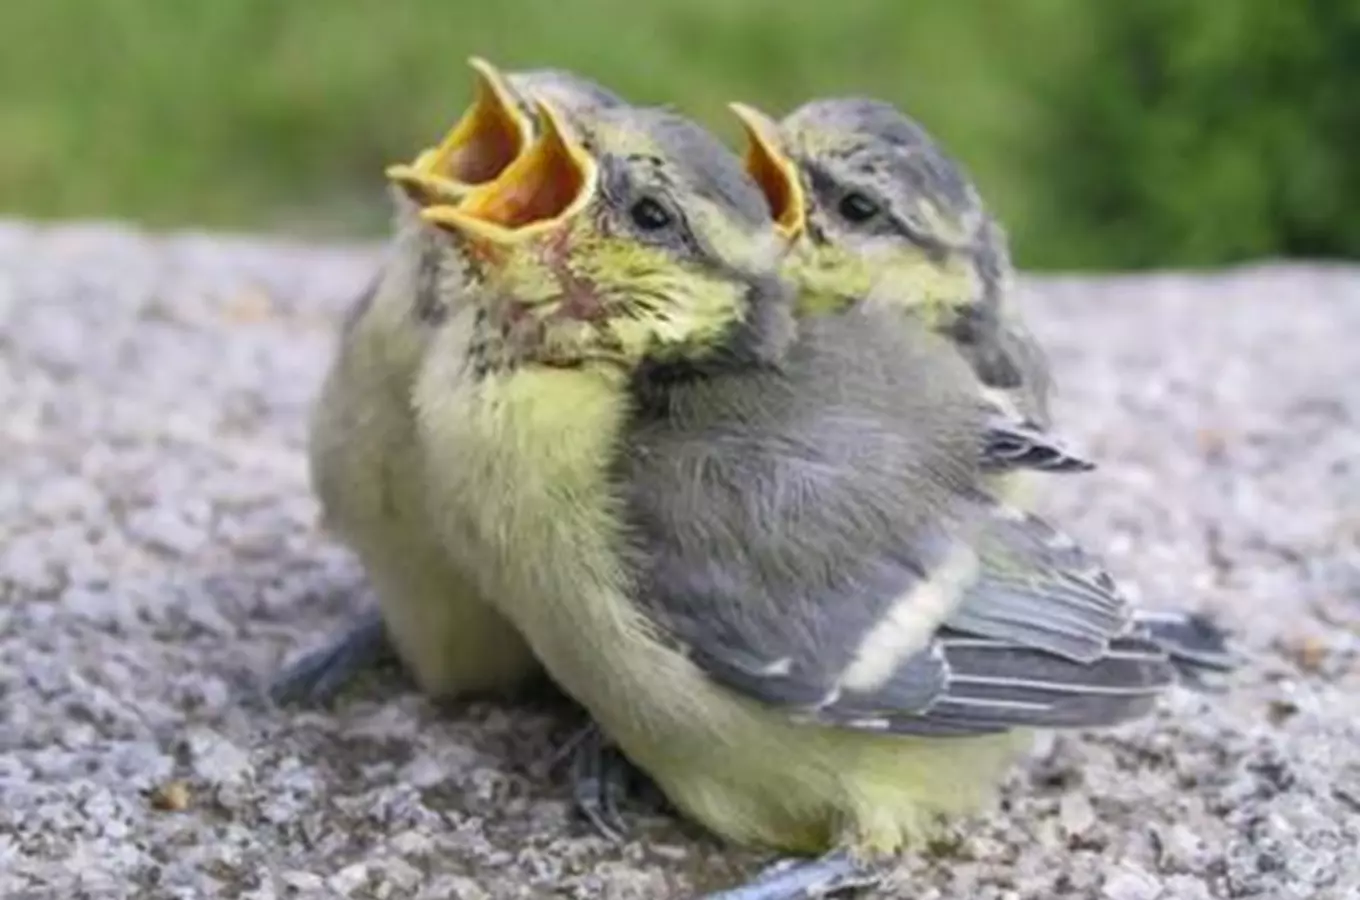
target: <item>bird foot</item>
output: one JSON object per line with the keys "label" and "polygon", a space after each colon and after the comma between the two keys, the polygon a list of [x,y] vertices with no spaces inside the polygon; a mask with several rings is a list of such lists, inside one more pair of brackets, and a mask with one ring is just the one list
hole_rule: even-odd
{"label": "bird foot", "polygon": [[320,649],[311,652],[284,668],[270,684],[269,695],[276,704],[300,702],[310,705],[320,705],[329,701],[357,675],[394,656],[380,614],[375,610],[366,613],[346,632]]}
{"label": "bird foot", "polygon": [[629,794],[629,783],[633,766],[606,738],[595,723],[590,723],[571,739],[573,800],[576,810],[602,837],[614,842],[621,842],[629,829],[623,820],[619,810],[620,803]]}
{"label": "bird foot", "polygon": [[754,879],[739,887],[706,895],[702,900],[818,900],[846,891],[875,887],[882,881],[884,874],[880,867],[860,860],[847,851],[838,850],[812,860],[791,858],[780,860],[760,872]]}

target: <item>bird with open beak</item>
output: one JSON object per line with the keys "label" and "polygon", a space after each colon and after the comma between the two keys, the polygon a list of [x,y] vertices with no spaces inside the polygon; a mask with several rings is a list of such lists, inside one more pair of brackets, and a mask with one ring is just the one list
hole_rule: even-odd
{"label": "bird with open beak", "polygon": [[473,57],[474,100],[436,148],[422,152],[414,163],[389,168],[397,211],[394,237],[380,271],[349,313],[312,415],[309,448],[312,483],[320,499],[325,523],[359,556],[378,600],[378,608],[360,615],[342,635],[293,663],[275,678],[271,692],[276,700],[326,701],[356,674],[395,653],[423,690],[439,697],[514,690],[535,680],[542,671],[516,632],[445,559],[442,548],[429,537],[414,429],[413,391],[416,374],[433,331],[461,304],[472,276],[458,249],[418,215],[424,203],[456,202],[474,187],[494,178],[527,148],[535,133],[532,98],[548,96],[569,112],[624,103],[600,85],[573,73],[549,68],[504,74],[487,61]]}
{"label": "bird with open beak", "polygon": [[[999,428],[1012,434],[992,447],[1000,463],[993,487],[1009,492],[1032,486],[1034,471],[1076,472],[1092,469],[1092,464],[1066,447],[1052,431],[1049,404],[1051,380],[1045,354],[1020,320],[1011,298],[1013,276],[1005,232],[989,213],[965,172],[920,126],[886,102],[856,97],[815,100],[802,106],[778,123],[750,104],[730,104],[747,132],[746,167],[766,194],[779,229],[792,246],[784,270],[804,288],[804,314],[824,314],[866,301],[894,305],[949,338],[972,366],[985,393],[997,406]],[[1023,467],[1008,464],[1017,457],[1028,457],[1031,464]]]}
{"label": "bird with open beak", "polygon": [[992,415],[968,360],[933,327],[904,327],[900,310],[855,303],[840,315],[795,317],[803,294],[780,274],[782,247],[764,196],[735,157],[701,129],[671,112],[633,108],[601,110],[592,117],[588,144],[572,123],[545,102],[540,134],[528,152],[457,205],[431,206],[421,215],[450,233],[476,273],[475,287],[434,334],[414,386],[415,443],[431,533],[453,567],[520,633],[547,670],[681,811],[731,840],[800,856],[719,897],[729,900],[791,900],[877,882],[893,853],[931,833],[940,817],[983,802],[1033,729],[1110,725],[1145,714],[1176,677],[1171,661],[1095,557],[1041,519],[991,496],[977,447]]}
{"label": "bird with open beak", "polygon": [[[887,102],[863,97],[836,97],[808,101],[777,122],[753,105],[730,104],[746,133],[745,168],[765,194],[778,231],[790,245],[782,271],[800,287],[799,316],[827,315],[869,302],[897,309],[916,327],[927,326],[946,338],[973,369],[983,397],[995,408],[980,449],[989,490],[1016,503],[1033,500],[1041,473],[1081,473],[1095,467],[1057,435],[1050,412],[1051,378],[1046,354],[1024,324],[1014,303],[1014,275],[1005,231],[987,209],[968,174],[921,125]],[[1203,684],[1207,675],[1233,667],[1221,629],[1201,615],[1179,611],[1147,611],[1141,618],[1177,662],[1188,684]]]}

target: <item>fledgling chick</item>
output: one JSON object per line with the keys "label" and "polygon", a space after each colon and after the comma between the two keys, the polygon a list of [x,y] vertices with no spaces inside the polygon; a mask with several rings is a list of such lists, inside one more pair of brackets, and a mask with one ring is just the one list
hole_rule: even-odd
{"label": "fledgling chick", "polygon": [[[747,133],[745,167],[764,193],[780,233],[791,243],[783,271],[801,287],[800,315],[825,315],[870,302],[898,308],[946,337],[969,364],[996,411],[981,442],[989,491],[1019,504],[1029,501],[1037,472],[1083,472],[1095,466],[1069,448],[1053,430],[1049,406],[1052,383],[1045,353],[1024,325],[1012,301],[1014,275],[1005,231],[989,213],[969,175],[919,124],[888,103],[860,96],[809,101],[778,122],[748,104],[730,104]],[[1236,664],[1221,629],[1200,614],[1148,611],[1142,623],[1173,656],[1186,683],[1203,687],[1209,674],[1229,670]]]}
{"label": "fledgling chick", "polygon": [[1166,653],[1139,629],[1132,607],[1094,558],[1043,521],[988,496],[976,446],[990,416],[966,360],[934,330],[894,325],[872,304],[794,324],[791,287],[778,275],[779,244],[763,197],[736,159],[702,130],[669,112],[609,109],[592,118],[589,149],[546,103],[542,133],[527,153],[461,204],[423,211],[465,247],[480,276],[477,288],[436,334],[416,383],[417,432],[432,523],[453,562],[523,636],[551,675],[682,811],[730,840],[807,856],[720,897],[789,900],[877,881],[880,863],[933,828],[937,816],[962,811],[985,798],[1033,728],[1108,725],[1145,713],[1175,677]]}
{"label": "fledgling chick", "polygon": [[532,98],[547,97],[573,113],[624,102],[606,89],[574,73],[549,68],[504,74],[483,59],[469,60],[476,76],[474,100],[437,147],[423,152],[412,165],[390,167],[396,213],[395,234],[382,269],[348,314],[337,351],[314,408],[310,444],[311,475],[328,525],[359,556],[379,601],[379,608],[364,614],[343,636],[289,666],[271,686],[275,700],[325,701],[358,672],[395,652],[425,692],[443,697],[479,692],[512,691],[542,671],[518,635],[447,562],[425,523],[419,456],[413,436],[412,388],[417,368],[433,329],[460,303],[469,273],[456,247],[418,217],[421,202],[456,202],[472,187],[496,177],[529,143],[535,132]]}
{"label": "fledgling chick", "polygon": [[983,388],[998,407],[996,440],[986,447],[996,473],[994,488],[1018,492],[1033,470],[1086,471],[1094,466],[1064,446],[1052,432],[1049,402],[1051,379],[1044,352],[1020,321],[1010,300],[1013,276],[1006,236],[963,169],[916,123],[887,103],[861,98],[823,99],[804,104],[779,123],[747,104],[731,104],[747,133],[746,167],[764,191],[779,228],[792,245],[785,271],[803,288],[803,314],[824,314],[869,301],[897,306],[948,337],[971,364]]}

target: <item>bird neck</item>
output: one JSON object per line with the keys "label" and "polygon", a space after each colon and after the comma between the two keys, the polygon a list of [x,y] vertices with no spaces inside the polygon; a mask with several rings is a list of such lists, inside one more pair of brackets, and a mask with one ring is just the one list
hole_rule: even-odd
{"label": "bird neck", "polygon": [[[475,377],[453,354],[434,353],[417,385],[418,435],[428,476],[430,520],[456,567],[474,579],[480,594],[511,622],[563,688],[600,715],[628,705],[610,692],[630,684],[628,666],[642,666],[638,677],[654,677],[671,662],[631,652],[648,626],[627,600],[630,582],[615,465],[633,409],[626,380],[616,367],[586,365],[569,371],[528,365]],[[619,684],[590,676],[600,671],[621,673]]]}

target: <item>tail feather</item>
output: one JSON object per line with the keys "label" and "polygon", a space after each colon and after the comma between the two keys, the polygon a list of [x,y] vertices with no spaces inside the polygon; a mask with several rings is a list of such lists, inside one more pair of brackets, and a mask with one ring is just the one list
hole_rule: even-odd
{"label": "tail feather", "polygon": [[1181,680],[1190,686],[1202,688],[1209,686],[1206,679],[1214,675],[1233,671],[1241,664],[1241,657],[1232,649],[1230,633],[1205,614],[1162,611],[1138,611],[1134,625],[1156,643],[1167,653]]}

